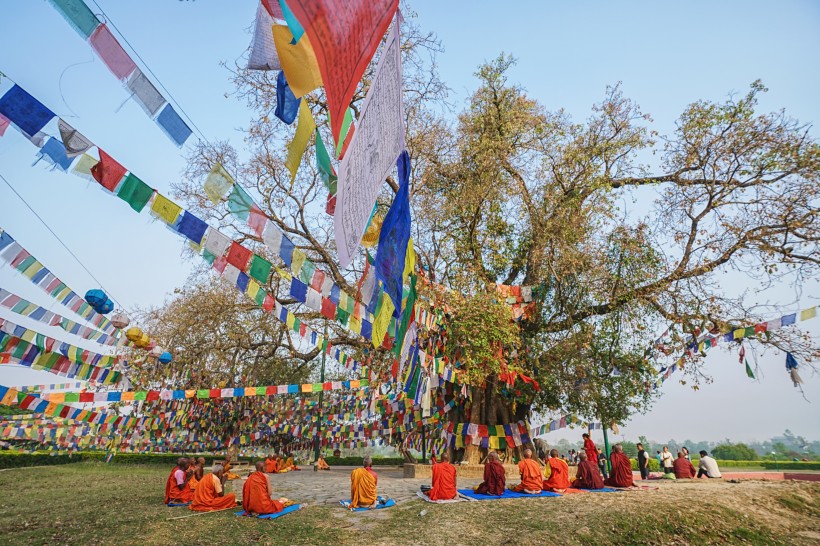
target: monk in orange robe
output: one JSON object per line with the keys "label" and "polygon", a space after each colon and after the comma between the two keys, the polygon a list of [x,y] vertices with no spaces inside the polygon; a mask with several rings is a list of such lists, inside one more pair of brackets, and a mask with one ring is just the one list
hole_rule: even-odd
{"label": "monk in orange robe", "polygon": [[272,500],[272,489],[269,478],[265,472],[265,462],[260,461],[256,463],[256,472],[252,472],[248,477],[243,487],[243,496],[242,505],[245,511],[245,515],[257,515],[277,513],[283,510],[284,504],[278,500]]}
{"label": "monk in orange robe", "polygon": [[193,490],[195,490],[199,482],[202,478],[204,474],[204,469],[205,459],[201,457],[194,461],[191,467],[192,471],[192,475],[189,483],[189,487]]}
{"label": "monk in orange robe", "polygon": [[372,459],[368,456],[363,458],[363,468],[356,468],[351,474],[351,501],[349,508],[352,510],[359,507],[375,508],[377,501],[377,475],[372,469]]}
{"label": "monk in orange robe", "polygon": [[625,488],[634,486],[631,462],[627,456],[623,453],[622,444],[616,444],[610,456],[612,471],[610,477],[605,482],[606,485]]}
{"label": "monk in orange robe", "polygon": [[473,490],[479,494],[500,496],[504,493],[506,482],[505,470],[503,465],[499,461],[499,457],[496,451],[492,451],[488,456],[488,461],[485,465],[484,470],[484,481]]}
{"label": "monk in orange robe", "polygon": [[458,497],[456,482],[456,469],[449,461],[449,454],[443,453],[441,462],[432,464],[432,487],[428,493],[428,497],[432,500],[452,500]]}
{"label": "monk in orange robe", "polygon": [[326,462],[323,456],[319,456],[319,457],[316,464],[318,470],[330,470],[330,467]]}
{"label": "monk in orange robe", "polygon": [[591,462],[596,465],[598,464],[597,453],[597,448],[587,432],[582,435],[584,443],[584,451],[586,452],[587,458]]}
{"label": "monk in orange robe", "polygon": [[271,454],[266,459],[264,463],[265,467],[265,473],[277,473],[278,471],[277,465],[277,461],[276,457]]}
{"label": "monk in orange robe", "polygon": [[532,449],[526,449],[524,453],[524,457],[518,464],[522,482],[515,486],[509,487],[512,491],[530,494],[538,494],[542,492],[543,477],[540,465],[536,461],[532,459]]}
{"label": "monk in orange robe", "polygon": [[189,507],[191,510],[204,512],[228,509],[236,506],[236,496],[232,493],[224,494],[224,484],[226,480],[223,467],[220,465],[214,465],[213,472],[205,475],[198,485],[194,493],[192,502]]}
{"label": "monk in orange robe", "polygon": [[577,470],[576,478],[572,483],[572,488],[587,489],[603,489],[604,485],[603,479],[597,465],[589,461],[585,452],[579,452],[579,462]]}
{"label": "monk in orange robe", "polygon": [[187,458],[179,458],[177,464],[172,470],[166,482],[165,497],[164,501],[166,505],[171,502],[176,503],[186,503],[191,502],[194,492],[188,485],[193,473],[189,470],[189,464]]}
{"label": "monk in orange robe", "polygon": [[281,460],[281,456],[279,460],[279,465],[278,472],[299,471],[297,470],[301,470],[294,464],[293,457],[290,455],[284,463]]}
{"label": "monk in orange robe", "polygon": [[230,471],[232,467],[232,457],[230,453],[227,453],[225,461],[223,467],[223,471],[225,475],[227,480],[232,480],[239,479],[240,476]]}
{"label": "monk in orange robe", "polygon": [[548,479],[543,480],[542,487],[543,491],[563,492],[570,487],[569,476],[569,468],[566,462],[560,458],[557,449],[550,450],[550,457],[546,463],[550,470],[550,475]]}

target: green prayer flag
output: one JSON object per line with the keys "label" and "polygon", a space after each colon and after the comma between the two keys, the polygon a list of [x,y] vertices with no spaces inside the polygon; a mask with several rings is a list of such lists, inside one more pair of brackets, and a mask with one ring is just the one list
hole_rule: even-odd
{"label": "green prayer flag", "polygon": [[49,0],[56,10],[58,10],[77,32],[87,40],[100,24],[98,19],[85,3],[81,0]]}
{"label": "green prayer flag", "polygon": [[323,390],[323,384],[321,383],[313,383],[312,386],[312,392],[319,392]]}
{"label": "green prayer flag", "polygon": [[755,330],[754,326],[750,326],[745,328],[745,337],[754,337],[755,335]]}
{"label": "green prayer flag", "polygon": [[196,397],[197,398],[209,398],[209,389],[199,389],[201,390],[197,390]]}
{"label": "green prayer flag", "polygon": [[249,275],[264,285],[267,284],[268,278],[272,267],[272,263],[254,253],[249,270]]}
{"label": "green prayer flag", "polygon": [[65,402],[79,402],[79,393],[70,393],[70,392],[65,394]]}
{"label": "green prayer flag", "polygon": [[257,304],[261,306],[264,302],[264,301],[267,294],[266,290],[260,289],[257,293],[254,299],[254,300]]}
{"label": "green prayer flag", "polygon": [[336,320],[345,327],[347,324],[349,319],[350,313],[344,310],[339,306],[337,306],[336,315]]}
{"label": "green prayer flag", "polygon": [[213,265],[214,262],[216,257],[206,249],[204,249],[202,255],[203,259],[210,265]]}
{"label": "green prayer flag", "polygon": [[228,200],[228,208],[233,215],[239,219],[247,221],[249,217],[250,211],[253,205],[253,199],[243,190],[239,184],[235,184]]}
{"label": "green prayer flag", "polygon": [[141,401],[146,400],[147,395],[147,391],[139,391],[134,393],[134,400],[137,401]]}
{"label": "green prayer flag", "polygon": [[256,394],[260,396],[266,395],[266,387],[256,387]]}
{"label": "green prayer flag", "polygon": [[310,287],[313,277],[316,267],[314,263],[306,259],[299,272],[299,280]]}
{"label": "green prayer flag", "polygon": [[118,197],[128,203],[131,208],[137,212],[141,212],[153,196],[154,190],[132,173],[129,173],[123,181],[117,193]]}
{"label": "green prayer flag", "polygon": [[331,163],[330,157],[318,129],[317,128],[315,143],[316,166],[319,173],[325,186],[331,195],[336,193],[337,176],[335,173]]}
{"label": "green prayer flag", "polygon": [[402,345],[411,319],[417,294],[416,287],[416,274],[410,274],[410,286],[398,331],[395,336],[396,342],[394,345],[394,354],[398,357],[401,353]]}
{"label": "green prayer flag", "polygon": [[349,107],[345,113],[345,114],[340,132],[339,140],[336,145],[335,154],[337,158],[340,156],[343,149],[344,144],[353,121],[352,111]]}
{"label": "green prayer flag", "polygon": [[745,363],[745,367],[747,376],[752,379],[756,379],[752,369],[749,364],[748,360],[744,358]]}

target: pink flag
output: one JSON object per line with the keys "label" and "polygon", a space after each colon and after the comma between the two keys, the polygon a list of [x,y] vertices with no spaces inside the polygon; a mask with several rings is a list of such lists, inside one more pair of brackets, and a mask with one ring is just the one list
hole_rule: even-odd
{"label": "pink flag", "polygon": [[115,76],[119,79],[124,81],[137,68],[134,62],[109,30],[107,26],[103,23],[93,32],[89,39],[91,46]]}

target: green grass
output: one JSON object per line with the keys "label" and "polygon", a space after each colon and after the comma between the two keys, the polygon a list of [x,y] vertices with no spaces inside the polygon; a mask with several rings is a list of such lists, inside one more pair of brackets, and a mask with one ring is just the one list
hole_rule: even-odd
{"label": "green grass", "polygon": [[820,533],[820,484],[776,482],[745,482],[738,484],[711,482],[672,484],[653,491],[600,494],[570,495],[560,499],[534,499],[433,505],[414,500],[385,511],[352,514],[333,506],[312,506],[274,521],[235,517],[231,511],[176,520],[166,518],[192,513],[184,508],[168,508],[161,504],[162,488],[169,469],[154,466],[112,465],[88,462],[45,468],[14,469],[0,472],[0,544],[260,544],[509,544],[811,544],[815,533]]}

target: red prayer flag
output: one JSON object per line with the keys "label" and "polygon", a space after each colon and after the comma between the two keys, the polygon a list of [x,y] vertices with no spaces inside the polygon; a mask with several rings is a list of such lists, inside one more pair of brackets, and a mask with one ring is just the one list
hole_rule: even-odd
{"label": "red prayer flag", "polygon": [[247,222],[249,227],[261,238],[267,222],[268,218],[257,205],[253,204],[250,210],[249,217]]}
{"label": "red prayer flag", "polygon": [[241,271],[245,271],[246,268],[252,256],[252,252],[240,244],[235,242],[232,242],[226,258],[227,262],[228,263],[235,266]]}
{"label": "red prayer flag", "polygon": [[125,51],[104,23],[99,25],[89,38],[91,46],[114,75],[121,80],[126,80],[131,73],[137,68],[135,63]]}
{"label": "red prayer flag", "polygon": [[121,165],[104,151],[99,148],[100,161],[91,168],[92,177],[99,183],[108,190],[113,192],[128,170]]}
{"label": "red prayer flag", "polygon": [[359,81],[372,58],[398,7],[398,0],[288,0],[287,4],[304,29],[313,47],[322,77],[328,102],[334,140],[338,142],[345,114]]}
{"label": "red prayer flag", "polygon": [[262,4],[268,13],[274,18],[282,20],[284,19],[284,15],[281,6],[277,0],[261,0]]}

